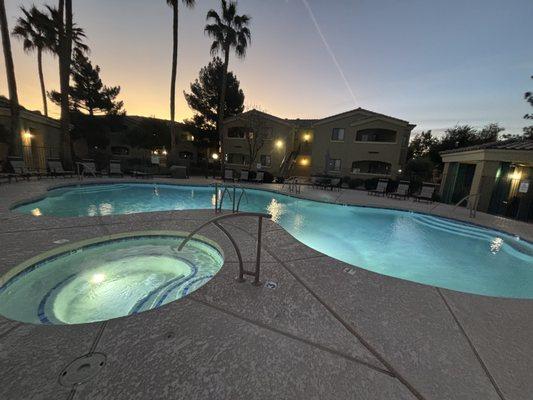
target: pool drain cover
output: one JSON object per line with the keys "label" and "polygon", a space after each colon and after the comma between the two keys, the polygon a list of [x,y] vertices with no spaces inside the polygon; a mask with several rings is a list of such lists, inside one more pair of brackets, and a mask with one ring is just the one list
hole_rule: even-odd
{"label": "pool drain cover", "polygon": [[276,289],[278,285],[277,284],[276,282],[272,281],[268,281],[264,284],[265,288],[272,289]]}
{"label": "pool drain cover", "polygon": [[106,363],[106,356],[101,353],[95,353],[86,355],[76,359],[62,370],[59,376],[59,383],[64,386],[69,387],[85,382],[91,379],[99,373]]}

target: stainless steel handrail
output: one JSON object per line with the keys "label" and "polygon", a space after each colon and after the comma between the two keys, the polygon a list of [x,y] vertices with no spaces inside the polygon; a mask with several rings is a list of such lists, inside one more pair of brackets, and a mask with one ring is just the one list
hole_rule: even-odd
{"label": "stainless steel handrail", "polygon": [[238,213],[240,209],[240,206],[242,198],[245,197],[246,199],[247,205],[249,201],[247,193],[245,189],[241,187],[241,191],[236,207],[234,211]]}
{"label": "stainless steel handrail", "polygon": [[[271,219],[272,215],[271,214],[251,212],[245,212],[241,213],[236,213],[226,214],[214,217],[202,224],[190,233],[180,245],[176,251],[182,251],[183,247],[202,229],[210,224],[213,224],[223,232],[232,244],[237,255],[239,266],[239,274],[237,278],[237,282],[244,282],[245,280],[244,275],[254,276],[254,280],[253,284],[257,286],[260,285],[260,264],[261,254],[262,228],[263,218]],[[256,264],[254,272],[246,270],[245,271],[242,256],[238,244],[226,228],[223,227],[220,223],[221,220],[235,217],[258,217],[258,229],[256,253]]]}
{"label": "stainless steel handrail", "polygon": [[[92,169],[88,164],[81,162],[76,162],[77,170],[77,175],[79,180],[82,180],[84,175],[87,169],[96,179],[96,171],[92,170]],[[84,166],[83,171],[80,171],[80,166]]]}
{"label": "stainless steel handrail", "polygon": [[467,200],[471,198],[475,198],[473,206],[467,207],[469,210],[469,217],[471,218],[475,218],[477,210],[477,208],[479,200],[480,193],[476,193],[474,194],[470,194],[466,196],[460,200],[456,203],[453,209],[454,212],[460,204]]}

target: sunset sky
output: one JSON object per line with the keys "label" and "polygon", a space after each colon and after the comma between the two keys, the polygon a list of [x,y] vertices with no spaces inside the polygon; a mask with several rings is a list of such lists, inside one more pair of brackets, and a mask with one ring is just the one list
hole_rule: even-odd
{"label": "sunset sky", "polygon": [[[416,130],[429,129],[439,132],[458,123],[479,126],[491,122],[500,122],[509,132],[518,133],[526,123],[522,118],[529,110],[522,93],[533,88],[533,23],[533,0],[240,0],[238,11],[252,16],[252,43],[245,60],[231,58],[230,67],[236,74],[246,95],[245,103],[282,117],[301,118],[321,117],[360,107],[408,120],[418,126]],[[75,22],[87,32],[91,60],[102,68],[102,77],[106,85],[120,85],[127,114],[169,118],[168,105],[171,58],[172,13],[165,0],[74,0]],[[210,39],[203,34],[207,9],[220,9],[219,0],[198,0],[195,9],[181,8],[177,108],[178,121],[193,115],[181,94],[197,76],[199,69],[210,61]],[[20,42],[12,38],[20,102],[29,109],[41,109],[35,54],[24,54]],[[5,0],[11,30],[20,13],[17,7],[58,3],[54,1]],[[45,76],[48,90],[59,88],[57,60],[46,55]],[[3,57],[0,66],[0,93],[7,95]],[[52,106],[51,116],[58,117],[58,109]]]}

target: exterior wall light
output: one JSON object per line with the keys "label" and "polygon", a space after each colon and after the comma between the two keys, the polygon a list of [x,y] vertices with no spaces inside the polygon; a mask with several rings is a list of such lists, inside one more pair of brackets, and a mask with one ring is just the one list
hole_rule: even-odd
{"label": "exterior wall light", "polygon": [[521,178],[521,172],[517,170],[514,171],[514,172],[510,174],[510,179],[515,180],[520,180]]}
{"label": "exterior wall light", "polygon": [[219,154],[215,153],[214,152],[211,156],[214,161],[215,159],[215,161],[219,159]]}
{"label": "exterior wall light", "polygon": [[304,166],[308,166],[309,164],[309,159],[307,158],[302,158],[300,161],[300,165]]}
{"label": "exterior wall light", "polygon": [[284,144],[282,140],[276,140],[275,144],[276,148],[280,149],[282,148]]}
{"label": "exterior wall light", "polygon": [[168,154],[166,150],[165,149],[162,151],[162,155],[167,155]]}
{"label": "exterior wall light", "polygon": [[305,142],[309,142],[311,139],[311,135],[308,133],[303,135],[303,139]]}

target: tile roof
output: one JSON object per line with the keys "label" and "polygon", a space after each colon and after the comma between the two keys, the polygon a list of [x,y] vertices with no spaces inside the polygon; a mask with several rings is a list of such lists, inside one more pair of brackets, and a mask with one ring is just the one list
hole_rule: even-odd
{"label": "tile roof", "polygon": [[497,141],[483,144],[448,150],[440,152],[440,154],[449,154],[453,153],[480,150],[496,149],[497,150],[524,150],[533,151],[533,139],[515,138],[502,141]]}

